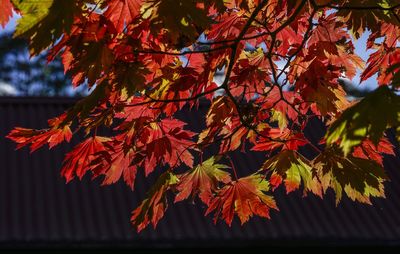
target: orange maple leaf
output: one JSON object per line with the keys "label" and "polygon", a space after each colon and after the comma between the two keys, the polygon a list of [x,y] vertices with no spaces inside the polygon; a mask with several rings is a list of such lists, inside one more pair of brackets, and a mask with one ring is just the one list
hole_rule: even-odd
{"label": "orange maple leaf", "polygon": [[266,218],[270,218],[269,213],[271,209],[279,210],[273,197],[263,193],[269,190],[269,184],[262,175],[256,174],[241,178],[228,184],[217,192],[217,196],[212,199],[206,213],[206,215],[216,210],[214,220],[215,224],[220,215],[225,220],[228,225],[231,225],[235,212],[243,225],[246,222],[254,215]]}

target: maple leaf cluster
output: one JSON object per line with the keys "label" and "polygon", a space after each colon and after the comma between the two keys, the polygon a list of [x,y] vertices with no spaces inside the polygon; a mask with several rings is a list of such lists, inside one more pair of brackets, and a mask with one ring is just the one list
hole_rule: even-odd
{"label": "maple leaf cluster", "polygon": [[[88,172],[103,179],[103,185],[113,184],[122,178],[133,191],[137,171],[144,171],[146,176],[155,174],[155,168],[161,166],[164,170],[137,209],[133,211],[131,221],[139,231],[151,224],[155,227],[170,203],[189,199],[201,201],[207,207],[206,214],[213,213],[216,222],[220,217],[230,225],[236,214],[243,224],[254,215],[269,218],[271,210],[279,210],[274,198],[274,190],[282,185],[288,193],[300,189],[306,194],[310,192],[322,198],[328,189],[335,191],[337,204],[345,194],[352,200],[371,204],[371,197],[384,197],[384,182],[388,179],[383,166],[383,154],[395,155],[393,146],[384,132],[390,127],[400,131],[400,100],[398,91],[400,84],[400,3],[396,0],[90,0],[29,0],[0,0],[0,26],[4,26],[14,12],[21,14],[14,36],[28,39],[31,56],[46,53],[49,61],[61,54],[65,72],[72,76],[72,87],[87,85],[92,89],[90,94],[60,116],[49,121],[49,129],[36,130],[17,127],[7,136],[21,146],[30,145],[33,151],[46,144],[51,147],[71,140],[72,135],[82,130],[87,137],[66,155],[61,172],[68,182],[75,177],[81,178]],[[254,168],[251,175],[239,177],[230,156],[232,152],[247,150],[265,152],[265,162],[261,168]],[[362,81],[375,77],[379,88],[361,100],[349,100],[338,79],[345,77],[352,80],[359,73]],[[200,102],[208,106],[203,130],[195,132],[176,116],[182,110],[197,110]],[[317,119],[328,128],[326,136],[315,145],[303,133],[309,122]],[[372,53],[366,62],[356,53],[353,42],[369,30],[366,46]],[[203,154],[213,146],[218,146],[217,154],[203,160]],[[303,147],[314,149],[315,155],[312,159],[301,153]],[[113,130],[110,136],[96,135],[99,127]]]}

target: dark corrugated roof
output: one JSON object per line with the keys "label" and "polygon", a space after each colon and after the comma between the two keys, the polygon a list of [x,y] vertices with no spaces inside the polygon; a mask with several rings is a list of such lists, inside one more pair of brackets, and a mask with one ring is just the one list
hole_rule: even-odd
{"label": "dark corrugated roof", "polygon": [[[50,151],[45,148],[31,155],[28,150],[14,151],[15,145],[4,137],[15,126],[21,126],[35,128],[45,127],[47,119],[63,112],[74,100],[70,99],[10,98],[0,98],[0,151],[1,155],[0,180],[0,246],[112,246],[144,248],[247,246],[321,244],[345,245],[360,244],[385,244],[400,245],[400,157],[385,157],[385,166],[391,179],[386,185],[387,199],[373,199],[373,206],[355,203],[345,198],[337,208],[331,192],[324,200],[312,195],[302,198],[300,191],[286,195],[282,189],[276,191],[276,197],[280,212],[272,212],[270,220],[255,218],[242,227],[236,218],[231,228],[221,221],[215,226],[210,217],[204,217],[204,207],[184,202],[172,205],[155,230],[149,227],[138,235],[129,222],[131,212],[142,198],[150,184],[137,178],[135,193],[122,183],[101,188],[99,179],[92,182],[88,174],[82,182],[75,180],[66,185],[65,180],[60,177],[60,169],[63,156],[73,145],[67,144]],[[256,170],[262,163],[265,156],[261,153],[236,153],[234,159],[239,169],[244,173],[249,170]],[[203,121],[195,113],[184,113],[179,116],[192,126],[201,126]],[[317,123],[308,128],[308,135],[316,140],[323,135],[323,126]]]}

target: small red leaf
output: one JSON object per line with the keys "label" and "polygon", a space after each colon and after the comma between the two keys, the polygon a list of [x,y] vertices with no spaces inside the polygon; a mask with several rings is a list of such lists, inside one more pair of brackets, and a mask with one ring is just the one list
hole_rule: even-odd
{"label": "small red leaf", "polygon": [[11,0],[0,0],[0,26],[5,27],[11,17],[12,17],[13,13],[13,7],[10,1]]}
{"label": "small red leaf", "polygon": [[61,175],[65,177],[67,182],[71,181],[76,175],[81,179],[88,170],[89,170],[95,154],[105,150],[103,143],[110,140],[108,138],[97,136],[91,137],[87,139],[73,148],[70,152],[66,154],[61,172]]}

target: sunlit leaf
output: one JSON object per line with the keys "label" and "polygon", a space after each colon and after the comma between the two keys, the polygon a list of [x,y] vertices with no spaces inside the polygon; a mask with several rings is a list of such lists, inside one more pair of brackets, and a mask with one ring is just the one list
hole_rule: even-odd
{"label": "sunlit leaf", "polygon": [[270,178],[270,182],[273,187],[274,188],[278,187],[283,181],[286,188],[286,192],[288,193],[293,191],[299,189],[301,184],[303,184],[304,192],[306,195],[306,192],[311,192],[321,197],[322,197],[322,190],[321,185],[317,177],[316,173],[313,169],[308,160],[301,155],[295,151],[289,150],[285,150],[268,159],[264,164],[262,168],[263,170],[267,170],[272,172]]}
{"label": "sunlit leaf", "polygon": [[334,147],[325,151],[313,160],[314,166],[317,170],[318,177],[321,179],[322,186],[325,192],[328,188],[332,188],[336,196],[336,204],[338,204],[342,198],[343,194],[346,194],[351,200],[363,203],[371,204],[370,197],[385,197],[383,183],[387,178],[382,167],[377,163],[368,159],[357,158],[350,155],[346,157],[344,157],[340,149]]}
{"label": "sunlit leaf", "polygon": [[216,222],[219,217],[225,220],[228,225],[231,225],[235,212],[243,225],[246,222],[254,215],[266,218],[270,218],[270,209],[278,210],[275,201],[272,196],[265,194],[265,192],[269,191],[269,185],[268,181],[264,179],[262,175],[254,174],[237,180],[231,183],[226,184],[222,189],[218,191],[216,197],[212,199],[206,213],[209,214],[215,210],[215,217],[214,221]]}
{"label": "sunlit leaf", "polygon": [[359,144],[367,137],[377,144],[383,135],[385,130],[390,127],[399,127],[400,101],[400,97],[392,92],[388,87],[382,86],[369,95],[352,107],[343,112],[343,113],[330,127],[326,135],[328,144],[339,142],[340,146],[346,155],[350,152],[353,147]]}
{"label": "sunlit leaf", "polygon": [[0,7],[1,5],[0,12],[0,26],[5,27],[11,17],[12,17],[13,13],[13,6],[10,1],[11,0],[0,0]]}
{"label": "sunlit leaf", "polygon": [[71,1],[57,0],[31,0],[27,1],[13,0],[12,1],[16,9],[21,12],[22,16],[18,21],[14,36],[21,36],[29,39],[29,46],[31,55],[37,55],[57,41],[61,37],[64,32],[69,32],[74,20],[74,14],[78,12],[82,6],[80,5],[80,1],[75,0]]}
{"label": "sunlit leaf", "polygon": [[188,198],[191,194],[193,196],[198,194],[199,198],[206,204],[209,204],[210,200],[213,196],[213,192],[217,191],[217,187],[219,182],[225,183],[226,184],[230,182],[231,178],[229,173],[223,170],[229,168],[223,164],[217,164],[215,156],[205,161],[198,165],[190,171],[178,176],[180,180],[179,184],[177,186],[178,193],[175,198],[175,202],[181,201]]}

